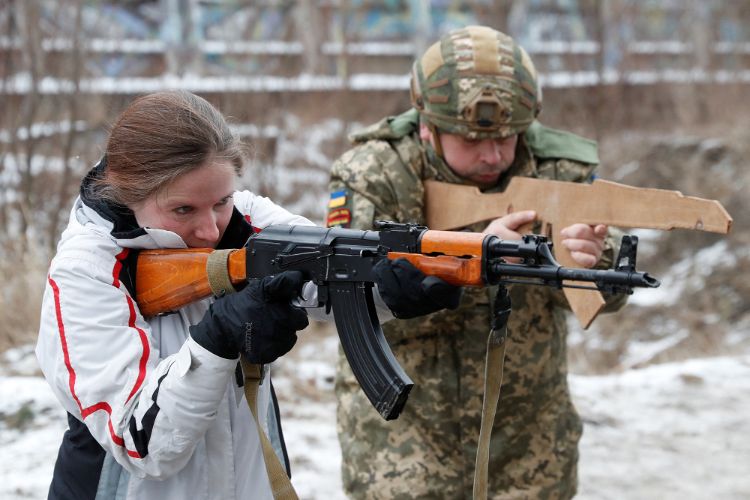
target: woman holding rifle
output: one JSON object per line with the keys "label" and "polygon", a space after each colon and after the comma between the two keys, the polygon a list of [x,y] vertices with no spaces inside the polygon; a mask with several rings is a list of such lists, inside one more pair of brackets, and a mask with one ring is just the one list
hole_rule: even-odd
{"label": "woman holding rifle", "polygon": [[[46,379],[68,413],[68,423],[56,464],[48,498],[223,498],[272,498],[268,452],[264,457],[261,442],[267,438],[286,476],[289,470],[274,392],[267,365],[293,348],[298,332],[308,325],[307,313],[292,302],[300,296],[304,282],[299,272],[286,272],[250,283],[237,293],[195,302],[165,316],[143,317],[134,301],[136,250],[164,248],[241,248],[251,233],[272,224],[307,224],[311,222],[249,191],[235,191],[235,182],[244,165],[243,147],[220,113],[205,100],[188,92],[162,92],[138,98],[121,113],[110,133],[104,157],[84,178],[48,274],[36,352]],[[243,376],[237,362],[241,355],[252,364],[265,365],[257,395],[257,427],[243,398]],[[388,279],[389,295],[398,297],[405,282]],[[430,309],[441,308],[425,296]],[[458,288],[448,292],[457,302]]]}

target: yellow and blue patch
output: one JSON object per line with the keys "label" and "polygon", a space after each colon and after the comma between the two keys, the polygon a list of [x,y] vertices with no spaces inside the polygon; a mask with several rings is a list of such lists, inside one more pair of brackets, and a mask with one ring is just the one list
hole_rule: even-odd
{"label": "yellow and blue patch", "polygon": [[351,208],[347,205],[351,198],[347,189],[332,192],[328,204],[328,215],[326,223],[326,227],[349,227],[351,222]]}
{"label": "yellow and blue patch", "polygon": [[330,199],[328,204],[328,208],[331,209],[340,207],[346,204],[347,198],[347,194],[346,190],[340,190],[331,193]]}

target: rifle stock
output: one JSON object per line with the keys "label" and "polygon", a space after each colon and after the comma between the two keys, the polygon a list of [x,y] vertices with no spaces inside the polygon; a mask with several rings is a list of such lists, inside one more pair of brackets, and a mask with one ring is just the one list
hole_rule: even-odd
{"label": "rifle stock", "polygon": [[[244,248],[231,251],[222,260],[220,283],[230,282],[238,287],[247,280],[277,274],[286,270],[298,270],[318,286],[318,305],[332,311],[344,352],[355,376],[373,406],[387,420],[398,418],[413,384],[397,362],[382,332],[376,313],[372,294],[375,281],[373,266],[382,259],[406,258],[428,275],[438,276],[457,286],[484,286],[503,282],[566,287],[573,280],[591,283],[598,289],[616,293],[632,293],[633,287],[657,287],[659,281],[635,270],[637,239],[632,237],[614,271],[596,271],[564,268],[555,261],[545,237],[527,236],[518,241],[503,241],[494,236],[476,233],[434,231],[412,224],[380,223],[381,232],[309,226],[270,226],[249,238]],[[173,311],[191,302],[210,296],[217,288],[211,262],[222,250],[202,249],[181,249],[177,250],[146,250],[138,253],[136,269],[136,300],[142,315],[149,316]],[[522,264],[506,264],[503,257],[521,258]]]}
{"label": "rifle stock", "polygon": [[[206,265],[214,249],[171,249],[141,251],[138,257],[136,269],[136,299],[142,315],[148,317],[176,310],[190,303],[211,296],[212,292]],[[245,249],[237,249],[230,253],[227,265],[227,276],[233,285],[242,285],[246,280]]]}

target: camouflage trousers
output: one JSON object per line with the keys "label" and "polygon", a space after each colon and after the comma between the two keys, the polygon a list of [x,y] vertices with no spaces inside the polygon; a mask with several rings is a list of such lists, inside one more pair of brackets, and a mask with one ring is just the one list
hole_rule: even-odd
{"label": "camouflage trousers", "polygon": [[[392,343],[394,354],[415,383],[403,412],[397,420],[385,422],[372,407],[357,383],[343,355],[339,356],[336,390],[338,399],[337,424],[342,453],[342,475],[345,492],[353,499],[411,499],[420,498],[471,499],[476,449],[480,427],[488,317],[488,305],[443,312],[440,321],[433,321],[434,335],[421,336]],[[570,400],[565,373],[547,359],[539,359],[540,345],[551,332],[534,332],[534,323],[525,323],[521,334],[514,334],[514,322],[511,314],[504,381],[491,441],[489,481],[490,497],[500,499],[568,499],[575,494],[578,453],[577,445],[581,435],[580,420]],[[523,370],[525,362],[548,374],[543,387],[530,388],[537,376],[533,369]]]}

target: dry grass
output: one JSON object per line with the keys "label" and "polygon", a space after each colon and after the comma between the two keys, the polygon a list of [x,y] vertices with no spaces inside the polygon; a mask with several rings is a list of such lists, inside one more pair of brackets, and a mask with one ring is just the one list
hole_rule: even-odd
{"label": "dry grass", "polygon": [[24,250],[20,244],[14,243],[4,244],[1,252],[3,257],[0,261],[0,282],[4,283],[0,291],[0,352],[32,342],[36,339],[39,323],[39,316],[46,272],[48,265],[46,258],[32,248]]}

